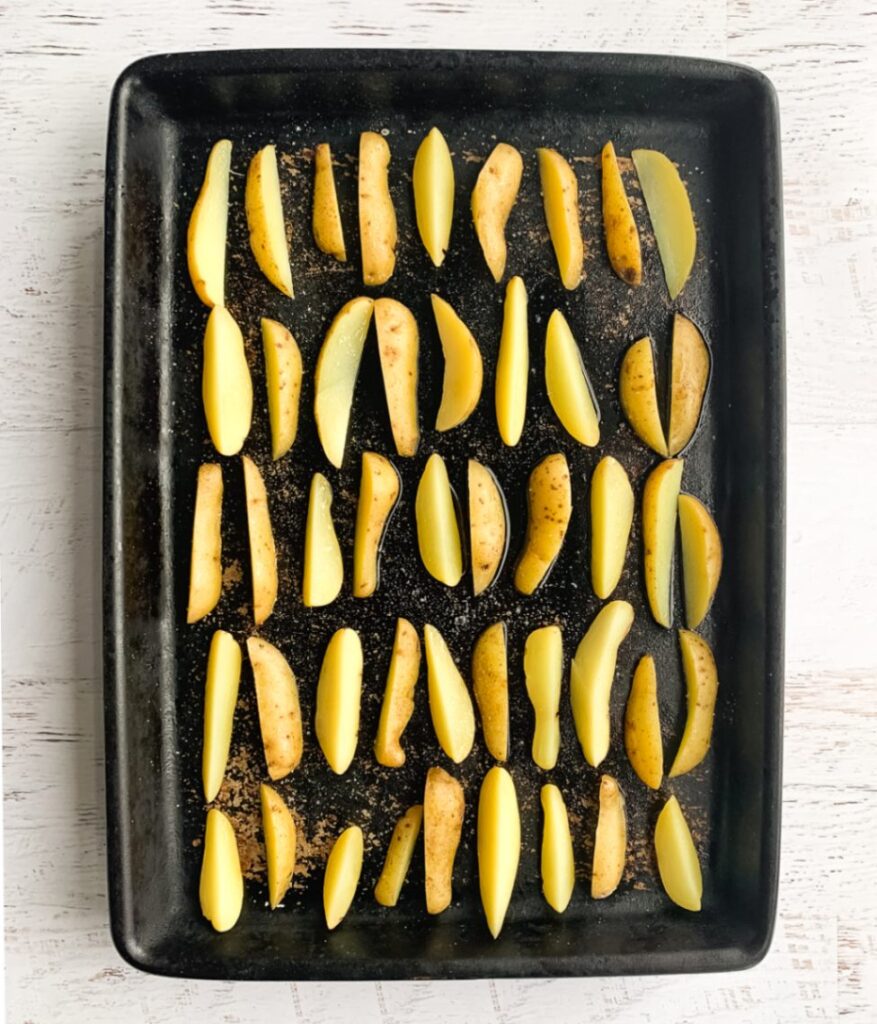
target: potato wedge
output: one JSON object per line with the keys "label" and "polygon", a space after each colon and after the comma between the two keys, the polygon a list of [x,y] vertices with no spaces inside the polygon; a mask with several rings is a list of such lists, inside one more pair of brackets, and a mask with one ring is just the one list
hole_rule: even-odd
{"label": "potato wedge", "polygon": [[472,663],[473,690],[481,719],[484,741],[489,753],[498,761],[504,761],[508,758],[509,736],[509,705],[507,651],[507,630],[504,622],[497,622],[486,629],[479,637],[473,650]]}
{"label": "potato wedge", "polygon": [[383,135],[368,130],[360,135],[358,203],[363,281],[367,285],[382,285],[392,276],[395,267],[397,236],[397,222],[388,182],[388,171],[390,160],[390,149]]}
{"label": "potato wedge", "polygon": [[246,501],[253,599],[254,621],[257,627],[266,621],[273,611],[278,591],[278,578],[276,552],[265,485],[260,471],[248,456],[242,456]]}
{"label": "potato wedge", "polygon": [[261,318],[261,325],[265,362],[268,405],[272,444],[272,459],[277,460],[287,453],[294,443],[297,433],[302,376],[302,362],[300,350],[293,336],[282,324],[267,318]]}
{"label": "potato wedge", "polygon": [[475,728],[474,708],[465,682],[456,665],[444,639],[434,626],[427,623],[424,627],[424,641],[426,656],[430,714],[437,739],[445,754],[456,763],[463,761],[470,753],[474,742]]}
{"label": "potato wedge", "polygon": [[701,910],[703,885],[701,870],[697,852],[682,810],[675,796],[671,796],[658,816],[655,832],[655,846],[660,877],[665,891],[671,900],[684,909],[695,912]]}
{"label": "potato wedge", "polygon": [[500,283],[505,271],[507,258],[505,230],[509,216],[517,198],[523,172],[523,160],[517,149],[505,143],[499,143],[489,155],[478,176],[471,198],[471,210],[477,236],[487,264],[496,283]]}
{"label": "potato wedge", "polygon": [[721,574],[723,554],[720,536],[714,520],[705,506],[696,498],[688,494],[680,494],[678,501],[678,512],[682,544],[683,580],[687,626],[691,630],[697,628],[709,612]]}
{"label": "potato wedge", "polygon": [[670,629],[672,622],[672,591],[677,509],[683,470],[683,459],[669,459],[659,464],[647,477],[642,497],[642,525],[644,552],[644,571],[646,592],[653,616],[658,624]]}
{"label": "potato wedge", "polygon": [[397,906],[399,896],[409,870],[415,846],[421,830],[423,817],[423,806],[419,804],[409,808],[397,822],[389,843],[382,871],[374,890],[375,898],[380,905],[387,907]]}
{"label": "potato wedge", "polygon": [[221,536],[223,485],[221,466],[215,463],[201,464],[198,471],[192,536],[190,578],[187,614],[187,624],[197,622],[213,611],[220,599],[222,587]]}
{"label": "potato wedge", "polygon": [[615,600],[605,605],[594,619],[579,644],[571,664],[570,683],[570,700],[577,734],[586,762],[597,768],[607,755],[610,744],[610,698],[619,647],[629,633],[634,617],[633,607],[627,602]]}
{"label": "potato wedge", "polygon": [[221,787],[228,759],[241,672],[242,656],[240,646],[230,633],[217,629],[212,636],[208,657],[205,688],[202,763],[202,781],[205,802],[210,803],[215,799]]}
{"label": "potato wedge", "polygon": [[448,303],[433,293],[431,297],[433,311],[444,357],[444,371],[442,397],[434,428],[442,433],[464,423],[474,411],[480,398],[483,381],[483,362],[478,344],[468,328]]}
{"label": "potato wedge", "polygon": [[546,388],[550,403],[562,425],[573,438],[582,444],[590,447],[597,446],[600,438],[600,414],[579,348],[564,316],[559,310],[554,310],[550,317],[546,331],[545,352],[545,374]]}
{"label": "potato wedge", "polygon": [[282,653],[270,643],[259,637],[250,637],[247,641],[247,650],[253,673],[259,717],[260,728],[269,778],[276,781],[293,772],[300,762],[303,750],[302,718],[297,683],[291,668]]}
{"label": "potato wedge", "polygon": [[387,458],[374,452],[364,452],[362,456],[362,467],[356,519],[353,559],[353,596],[361,598],[371,596],[377,588],[379,581],[380,550],[389,521],[398,501],[401,488],[401,480],[397,470]]}
{"label": "potato wedge", "polygon": [[361,875],[363,856],[364,842],[362,830],[357,826],[351,826],[343,831],[334,844],[328,858],[324,875],[323,898],[324,913],[327,926],[331,931],[338,926],[346,915],[354,899]]}
{"label": "potato wedge", "polygon": [[703,761],[710,748],[718,686],[718,677],[714,656],[707,642],[697,634],[688,630],[679,630],[679,640],[687,692],[687,718],[682,738],[668,776],[673,778],[692,770]]}
{"label": "potato wedge", "polygon": [[207,814],[199,888],[199,897],[202,913],[217,932],[226,932],[236,924],[242,910],[244,889],[237,842],[231,820],[218,808],[211,808]]}
{"label": "potato wedge", "polygon": [[489,930],[495,939],[500,934],[512,895],[520,860],[520,816],[515,786],[512,777],[504,767],[494,766],[486,774],[480,788],[477,824],[477,851],[480,895]]}
{"label": "potato wedge", "polygon": [[699,423],[710,372],[710,352],[700,331],[691,321],[677,312],[674,316],[672,339],[670,406],[668,432],[668,451],[671,456],[676,455],[686,447],[693,437]]}
{"label": "potato wedge", "polygon": [[515,569],[515,586],[522,594],[532,594],[546,579],[558,556],[566,534],[572,510],[570,474],[565,456],[561,452],[547,456],[535,467],[530,476],[528,486],[528,521],[524,548]]}
{"label": "potato wedge", "polygon": [[429,914],[439,914],[448,907],[452,899],[454,863],[461,836],[465,806],[465,798],[462,784],[439,767],[431,767],[427,774],[423,805],[425,880],[426,906]]}
{"label": "potato wedge", "polygon": [[663,775],[663,751],[657,692],[657,678],[654,660],[650,655],[643,655],[637,665],[626,707],[624,726],[625,749],[630,763],[639,779],[650,789],[659,790]]}
{"label": "potato wedge", "polygon": [[409,621],[401,617],[397,619],[394,641],[374,749],[377,762],[387,767],[400,767],[405,763],[406,755],[401,745],[401,737],[414,711],[414,693],[419,675],[421,659],[421,647],[417,631]]}
{"label": "potato wedge", "polygon": [[555,150],[547,148],[538,148],[537,152],[546,221],[557,260],[561,280],[564,287],[569,290],[576,289],[583,277],[584,246],[580,229],[577,180],[574,172],[568,162]]}
{"label": "potato wedge", "polygon": [[542,891],[547,903],[558,913],[563,913],[569,904],[575,883],[575,871],[573,847],[566,806],[559,788],[553,784],[546,784],[541,787],[541,804],[543,812],[543,824],[541,854]]}
{"label": "potato wedge", "polygon": [[262,783],[260,787],[260,804],[265,847],[265,857],[268,880],[269,906],[273,910],[280,904],[290,886],[296,863],[297,831],[295,822],[289,809],[280,795],[269,785]]}
{"label": "potato wedge", "polygon": [[315,727],[316,737],[330,767],[338,775],[344,774],[352,763],[358,740],[363,670],[363,653],[359,636],[352,628],[341,628],[334,633],[326,648],[317,685]]}
{"label": "potato wedge", "polygon": [[343,582],[343,561],[331,511],[333,496],[332,488],[327,479],[320,473],[315,473],[311,481],[306,524],[302,596],[305,607],[323,607],[333,602],[340,592]]}
{"label": "potato wedge", "polygon": [[470,548],[474,596],[481,594],[493,583],[505,559],[508,546],[508,516],[505,498],[496,478],[490,469],[473,459],[468,459],[468,501],[470,536]]}
{"label": "potato wedge", "polygon": [[434,453],[429,457],[418,485],[415,501],[415,515],[420,556],[425,568],[435,579],[449,586],[457,586],[463,574],[462,548],[455,504],[444,461],[440,455]]}
{"label": "potato wedge", "polygon": [[374,315],[381,368],[392,433],[397,454],[407,457],[415,454],[419,446],[420,430],[418,417],[419,337],[417,324],[410,310],[401,303],[391,298],[382,297],[374,301]]}
{"label": "potato wedge", "polygon": [[562,682],[563,664],[562,633],[557,625],[549,625],[535,630],[528,635],[524,650],[524,669],[526,690],[534,710],[535,720],[532,747],[532,757],[535,764],[544,770],[550,770],[555,767],[560,747],[559,706]]}
{"label": "potato wedge", "polygon": [[594,592],[602,600],[607,599],[616,588],[623,572],[634,514],[634,494],[628,476],[621,464],[611,456],[605,456],[596,466],[591,479],[590,500],[591,532],[591,576]]}
{"label": "potato wedge", "polygon": [[653,450],[664,457],[668,456],[668,447],[660,417],[657,394],[654,358],[651,339],[647,336],[633,343],[626,352],[621,365],[619,384],[619,397],[626,419],[638,437]]}
{"label": "potato wedge", "polygon": [[290,298],[294,298],[294,292],[289,255],[289,244],[282,203],[275,147],[269,144],[256,153],[249,166],[245,192],[245,207],[251,248],[258,265],[269,282]]}
{"label": "potato wedge", "polygon": [[642,264],[639,235],[625,190],[613,144],[610,140],[604,146],[601,153],[602,183],[602,210],[608,257],[613,270],[626,283],[633,286],[640,285],[642,280]]}
{"label": "potato wedge", "polygon": [[229,184],[232,143],[225,138],[215,143],[211,150],[201,188],[189,221],[187,236],[187,261],[191,281],[200,300],[209,307],[225,305],[225,277]]}
{"label": "potato wedge", "polygon": [[616,780],[605,773],[600,780],[598,821],[595,836],[591,883],[591,895],[593,899],[604,899],[615,891],[622,877],[626,858],[627,837],[625,803],[623,794]]}
{"label": "potato wedge", "polygon": [[441,266],[448,251],[453,218],[454,200],[454,172],[450,151],[443,135],[437,127],[433,127],[421,143],[416,154],[413,167],[413,186],[417,227],[422,241],[435,267]]}
{"label": "potato wedge", "polygon": [[315,169],[312,220],[312,230],[315,243],[322,252],[333,256],[340,262],[346,262],[347,256],[335,182],[331,150],[329,143],[320,143],[314,149],[314,165]]}
{"label": "potato wedge", "polygon": [[243,446],[251,427],[253,398],[251,377],[247,362],[242,334],[239,327],[227,309],[215,305],[208,318],[203,343],[202,397],[208,431],[215,448],[220,454],[228,456],[237,454]]}
{"label": "potato wedge", "polygon": [[503,442],[508,446],[517,446],[522,433],[526,414],[529,369],[529,352],[527,310],[528,299],[524,281],[516,275],[509,280],[506,290],[502,330],[496,367],[495,401],[498,429]]}

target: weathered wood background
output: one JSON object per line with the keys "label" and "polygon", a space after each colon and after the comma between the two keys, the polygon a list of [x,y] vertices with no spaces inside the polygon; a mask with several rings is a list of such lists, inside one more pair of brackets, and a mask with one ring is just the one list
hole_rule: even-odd
{"label": "weathered wood background", "polygon": [[[877,542],[872,503],[877,503],[877,75],[877,8],[872,0],[655,0],[638,8],[573,0],[187,0],[8,0],[0,5],[0,115],[3,143],[0,183],[0,544],[2,580],[6,955],[6,996],[9,1022],[131,1022],[295,1020],[313,1022],[528,1022],[534,1020],[751,1022],[877,1019],[877,638]],[[772,76],[781,97],[785,173],[789,383],[788,654],[783,858],[779,921],[772,951],[761,967],[737,976],[612,980],[249,986],[154,979],[124,967],[109,942],[106,907],[99,623],[102,197],[107,103],[112,82],[129,60],[173,49],[267,46],[425,46],[650,51],[727,58],[752,64]]]}

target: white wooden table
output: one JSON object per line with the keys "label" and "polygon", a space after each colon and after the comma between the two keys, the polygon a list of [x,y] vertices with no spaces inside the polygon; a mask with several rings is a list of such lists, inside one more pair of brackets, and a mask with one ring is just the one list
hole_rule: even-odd
{"label": "white wooden table", "polygon": [[[130,1022],[292,1020],[314,1022],[525,1022],[533,1019],[644,1022],[710,1019],[711,1024],[832,1019],[877,1020],[877,805],[877,536],[872,503],[877,503],[877,76],[876,0],[653,0],[634,12],[609,2],[603,14],[581,0],[186,0],[8,0],[0,8],[0,121],[3,140],[0,185],[0,542],[2,594],[6,953],[6,996],[9,1022]],[[671,52],[749,62],[773,77],[781,98],[785,177],[789,392],[788,640],[782,881],[776,938],[766,962],[743,975],[646,979],[444,983],[242,985],[160,980],[125,967],[110,944],[106,904],[99,623],[102,203],[106,116],[110,86],[123,66],[141,55],[175,49],[266,45],[483,47]]]}

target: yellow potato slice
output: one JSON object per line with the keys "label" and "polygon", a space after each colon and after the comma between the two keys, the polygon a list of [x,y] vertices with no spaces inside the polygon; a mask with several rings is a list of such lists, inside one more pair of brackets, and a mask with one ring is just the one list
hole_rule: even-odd
{"label": "yellow potato slice", "polygon": [[444,367],[442,398],[434,428],[442,433],[464,423],[474,411],[480,398],[483,380],[483,364],[480,350],[475,339],[467,327],[448,303],[433,293],[431,297],[433,311],[443,351]]}
{"label": "yellow potato slice", "polygon": [[413,185],[417,226],[422,241],[434,265],[438,268],[443,263],[449,247],[454,205],[454,172],[450,151],[444,137],[437,127],[433,127],[421,143],[415,157],[413,169]]}
{"label": "yellow potato slice", "polygon": [[617,275],[628,284],[634,286],[642,283],[642,265],[639,235],[625,190],[614,147],[611,141],[604,145],[601,155],[602,181],[602,207],[605,236],[610,264]]}
{"label": "yellow potato slice", "polygon": [[707,642],[696,633],[686,630],[679,630],[679,640],[687,692],[687,717],[684,732],[675,758],[668,774],[672,778],[689,772],[703,761],[710,748],[718,686],[718,677],[714,656]]}
{"label": "yellow potato slice", "polygon": [[328,858],[324,877],[323,894],[324,913],[327,926],[331,931],[339,925],[348,912],[355,896],[362,870],[364,842],[362,830],[357,826],[349,826],[338,838],[334,844]]}
{"label": "yellow potato slice", "polygon": [[294,443],[297,433],[302,376],[302,362],[300,350],[293,336],[282,324],[267,318],[261,318],[261,324],[265,361],[268,404],[272,443],[272,459],[277,460],[287,453]]}
{"label": "yellow potato slice", "polygon": [[529,350],[527,312],[527,293],[523,280],[516,276],[511,278],[507,285],[504,308],[503,325],[496,367],[495,405],[499,432],[504,443],[512,447],[517,445],[522,433],[526,414],[529,367]]}
{"label": "yellow potato slice", "polygon": [[665,890],[671,900],[684,909],[695,912],[701,910],[703,883],[698,855],[682,810],[675,796],[671,796],[660,813],[656,824],[655,835],[655,846],[660,877]]}
{"label": "yellow potato slice", "polygon": [[569,290],[575,289],[583,279],[584,248],[579,221],[578,186],[574,172],[568,163],[556,150],[540,147],[537,152],[546,221],[554,249],[563,286]]}
{"label": "yellow potato slice", "polygon": [[187,614],[187,624],[197,622],[214,610],[220,598],[222,586],[221,544],[221,529],[223,486],[221,466],[215,462],[200,465],[198,472],[191,547],[190,581]]}
{"label": "yellow potato slice", "polygon": [[607,599],[616,588],[623,572],[634,513],[634,494],[628,476],[621,464],[611,456],[605,456],[597,465],[592,476],[590,496],[591,530],[591,578],[595,594],[602,600]]}
{"label": "yellow potato slice", "polygon": [[517,149],[505,143],[499,143],[490,154],[480,172],[471,196],[471,210],[477,236],[487,264],[496,283],[500,282],[505,272],[507,257],[505,231],[508,219],[517,197],[523,172],[523,160]]}
{"label": "yellow potato slice", "polygon": [[380,548],[392,513],[398,501],[401,487],[399,474],[390,461],[383,456],[374,452],[364,452],[362,456],[362,467],[356,519],[353,559],[353,596],[361,598],[371,596],[377,588],[379,581]]}
{"label": "yellow potato slice", "polygon": [[621,365],[619,384],[619,397],[623,411],[631,427],[640,439],[653,450],[664,457],[668,456],[668,447],[660,417],[657,394],[654,359],[651,339],[647,336],[633,343],[626,352]]}
{"label": "yellow potato slice", "polygon": [[598,820],[595,837],[591,884],[591,896],[595,899],[602,899],[611,895],[616,889],[622,878],[626,856],[627,837],[625,803],[623,794],[614,777],[603,774],[600,781]]}
{"label": "yellow potato slice", "polygon": [[202,763],[202,781],[205,802],[210,803],[215,799],[221,787],[228,759],[241,672],[242,656],[240,646],[232,635],[222,630],[216,630],[213,635],[208,656],[205,691]]}
{"label": "yellow potato slice", "polygon": [[479,637],[473,651],[472,664],[473,690],[481,719],[484,741],[489,753],[498,761],[504,761],[508,758],[509,736],[509,710],[507,644],[507,630],[504,622],[497,622],[487,628]]}
{"label": "yellow potato slice", "polygon": [[423,805],[425,880],[426,905],[428,914],[439,914],[448,907],[452,899],[454,863],[461,836],[465,805],[464,792],[460,782],[439,767],[431,767],[427,773]]}
{"label": "yellow potato slice", "polygon": [[426,655],[429,704],[432,722],[436,736],[442,749],[449,758],[456,763],[462,762],[470,753],[474,742],[475,728],[474,708],[465,682],[456,665],[444,639],[434,626],[427,623],[424,627],[424,642]]}
{"label": "yellow potato slice", "polygon": [[242,456],[245,487],[253,598],[254,620],[256,627],[260,626],[272,613],[277,597],[278,581],[276,551],[264,481],[258,468],[248,456]]}
{"label": "yellow potato slice", "polygon": [[229,184],[232,144],[229,140],[223,139],[215,143],[210,152],[203,182],[189,221],[187,236],[187,259],[190,278],[200,300],[207,306],[225,306],[225,277]]}
{"label": "yellow potato slice", "polygon": [[555,768],[560,747],[559,706],[562,682],[563,664],[562,633],[558,626],[551,625],[534,630],[526,639],[524,653],[524,669],[526,690],[534,710],[535,720],[532,748],[532,755],[534,763],[545,771]]}
{"label": "yellow potato slice", "polygon": [[242,332],[228,310],[216,305],[209,314],[203,342],[202,398],[208,430],[216,450],[223,455],[230,456],[238,453],[246,440],[251,427],[253,398],[252,383],[246,357]]}
{"label": "yellow potato slice", "polygon": [[269,778],[275,781],[284,777],[296,769],[301,760],[303,749],[302,718],[297,683],[291,668],[282,653],[270,643],[259,637],[250,637],[247,641],[247,650],[253,673],[261,734]]}
{"label": "yellow potato slice", "polygon": [[314,156],[315,173],[313,198],[312,229],[315,243],[322,252],[334,256],[339,262],[346,262],[347,256],[335,182],[330,144],[320,143],[315,147]]}
{"label": "yellow potato slice", "polygon": [[397,453],[401,456],[413,456],[418,449],[420,434],[418,415],[419,343],[418,327],[413,315],[407,307],[394,299],[383,297],[375,300],[374,313],[378,347],[385,392],[393,437]]}
{"label": "yellow potato slice", "polygon": [[678,511],[682,545],[683,577],[687,627],[696,629],[706,616],[712,603],[721,574],[723,554],[720,536],[714,520],[705,506],[696,498],[688,494],[680,494],[678,501]]}
{"label": "yellow potato slice", "polygon": [[409,870],[415,846],[421,830],[423,815],[423,806],[419,804],[409,808],[396,824],[387,851],[382,871],[374,890],[375,898],[380,905],[387,907],[395,907]]}
{"label": "yellow potato slice", "polygon": [[676,455],[689,444],[699,423],[710,371],[710,353],[702,334],[692,322],[680,313],[675,313],[673,324],[671,370],[671,390],[668,435],[668,450],[670,455]]}
{"label": "yellow potato slice", "polygon": [[302,597],[305,607],[322,607],[332,603],[340,592],[343,582],[343,560],[331,513],[333,494],[331,486],[326,478],[320,473],[315,473],[311,481],[306,524]]}
{"label": "yellow potato slice", "polygon": [[582,444],[591,447],[597,445],[600,439],[599,412],[579,348],[564,316],[559,310],[554,310],[549,320],[546,332],[545,353],[545,376],[547,393],[552,406],[561,423],[570,435]]}
{"label": "yellow potato slice", "polygon": [[401,737],[414,711],[414,694],[420,669],[421,657],[420,641],[416,629],[408,620],[400,617],[397,621],[394,641],[374,749],[377,762],[387,767],[400,767],[405,763],[406,755],[401,745]]}
{"label": "yellow potato slice", "polygon": [[624,729],[625,748],[630,763],[640,780],[651,789],[656,790],[660,788],[663,775],[663,751],[657,692],[657,678],[654,660],[650,655],[643,655],[637,664],[625,712]]}
{"label": "yellow potato slice", "polygon": [[575,884],[575,871],[573,847],[566,807],[560,789],[555,784],[546,784],[541,787],[541,803],[544,817],[542,834],[541,863],[542,891],[547,903],[558,913],[563,913],[569,904]]}
{"label": "yellow potato slice", "polygon": [[544,582],[559,554],[566,534],[572,510],[570,475],[566,458],[561,452],[547,456],[535,467],[530,476],[528,487],[528,521],[524,548],[515,570],[515,586],[522,593],[530,595]]}
{"label": "yellow potato slice", "polygon": [[317,685],[315,727],[316,737],[330,767],[338,775],[345,774],[353,759],[358,741],[363,670],[363,654],[359,635],[351,628],[341,628],[334,633],[326,649]]}
{"label": "yellow potato slice", "polygon": [[440,455],[435,453],[428,459],[419,483],[415,500],[415,514],[420,555],[425,568],[436,579],[449,586],[456,586],[462,577],[463,572],[461,540],[454,501],[444,461]]}
{"label": "yellow potato slice", "polygon": [[477,849],[480,895],[489,930],[494,938],[498,937],[502,928],[514,888],[520,857],[520,816],[514,782],[507,770],[500,766],[495,766],[487,772],[480,788],[477,824]]}
{"label": "yellow potato slice", "polygon": [[260,798],[262,822],[265,845],[265,856],[268,879],[269,904],[272,911],[280,904],[290,886],[296,863],[297,829],[291,813],[280,795],[269,785],[262,783],[260,787]]}
{"label": "yellow potato slice", "polygon": [[367,131],[360,135],[358,201],[363,281],[367,285],[382,285],[392,276],[395,267],[397,236],[397,222],[388,182],[388,171],[390,160],[390,149],[385,139],[378,133]]}
{"label": "yellow potato slice", "polygon": [[275,147],[269,144],[254,155],[248,170],[245,193],[245,207],[250,239],[250,245],[258,265],[269,282],[290,298],[294,298],[294,291],[289,256],[287,228],[284,219]]}
{"label": "yellow potato slice", "polygon": [[492,584],[505,559],[508,543],[508,522],[506,502],[498,482],[490,469],[473,459],[468,459],[468,502],[470,533],[470,548],[474,596],[481,594]]}
{"label": "yellow potato slice", "polygon": [[207,814],[199,888],[199,899],[203,916],[208,919],[217,932],[226,932],[236,924],[242,910],[244,890],[238,848],[232,823],[224,813],[216,808],[211,808]]}
{"label": "yellow potato slice", "polygon": [[683,459],[669,459],[659,464],[648,476],[644,487],[642,503],[642,525],[644,552],[644,571],[646,591],[652,613],[657,623],[669,629],[672,624],[672,590],[677,508],[683,470]]}

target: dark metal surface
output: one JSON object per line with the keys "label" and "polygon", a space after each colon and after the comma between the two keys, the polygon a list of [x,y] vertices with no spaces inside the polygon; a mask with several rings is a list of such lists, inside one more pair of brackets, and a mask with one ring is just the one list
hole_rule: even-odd
{"label": "dark metal surface", "polygon": [[[769,945],[776,905],[780,803],[783,631],[784,395],[779,158],[775,97],[768,81],[744,67],[657,57],[380,51],[268,51],[152,57],[129,68],[116,85],[110,122],[106,218],[105,636],[109,870],[112,932],[122,956],[143,969],[167,974],[231,978],[363,978],[605,974],[735,969],[757,963]],[[721,681],[713,748],[703,766],[652,795],[633,775],[622,749],[621,720],[635,661],[647,651],[656,655],[667,764],[684,723],[684,692],[675,634],[653,624],[642,587],[639,514],[618,596],[633,602],[637,620],[621,651],[612,699],[613,744],[602,769],[617,776],[627,798],[630,850],[623,884],[606,902],[591,901],[588,884],[599,772],[587,766],[576,743],[566,688],[561,708],[563,746],[556,771],[544,774],[529,759],[533,717],[522,685],[522,648],[528,631],[554,621],[564,629],[565,666],[600,604],[590,588],[586,484],[600,456],[613,453],[629,471],[637,494],[656,459],[624,424],[616,394],[619,361],[630,341],[651,332],[665,374],[672,312],[679,308],[699,324],[713,351],[713,373],[701,428],[686,454],[683,487],[713,508],[725,547],[725,569],[714,607],[701,631],[714,646]],[[200,401],[201,341],[207,313],[188,282],[185,229],[212,142],[224,135],[234,142],[226,302],[244,331],[256,398],[253,429],[245,448],[265,474],[278,549],[281,596],[261,634],[283,649],[297,675],[306,722],[304,762],[278,789],[295,809],[302,835],[299,873],[283,909],[268,911],[258,821],[258,782],[265,777],[250,671],[244,666],[228,778],[218,800],[237,826],[247,883],[244,911],[234,931],[217,936],[199,914],[197,888],[205,810],[199,787],[203,682],[209,636],[221,626],[243,641],[252,629],[240,459],[223,459],[225,584],[219,608],[199,625],[184,625],[196,466],[213,459]],[[509,626],[512,745],[509,763],[521,804],[523,848],[517,883],[502,937],[491,940],[479,905],[474,839],[478,787],[491,762],[479,733],[473,754],[456,769],[441,754],[430,726],[423,673],[404,743],[409,759],[400,771],[378,767],[371,752],[394,629],[398,614],[439,627],[464,671],[479,632],[500,618]],[[312,416],[312,370],[326,327],[341,303],[360,293],[392,295],[410,306],[421,328],[421,449],[414,460],[394,455],[373,337],[366,346],[343,469],[334,471],[320,451]],[[602,239],[596,157],[609,137],[623,156],[636,146],[659,148],[680,164],[698,223],[698,254],[690,282],[671,304],[634,174],[624,173],[644,242],[644,287],[632,291],[610,272]],[[511,546],[504,572],[489,593],[472,600],[470,576],[452,591],[428,577],[417,556],[412,507],[418,477],[431,451],[444,454],[457,493],[465,495],[465,460],[472,455],[494,469],[510,504]],[[509,272],[522,274],[530,295],[531,396],[522,444],[505,449],[495,426],[493,387],[504,288],[493,284],[470,224],[469,197],[481,162],[499,139],[518,146],[526,164],[521,193],[509,223]],[[417,856],[397,909],[380,908],[371,893],[396,816],[421,797],[425,771],[434,762],[448,766],[465,784],[467,808],[451,909],[435,920],[424,912],[422,858]],[[361,632],[366,664],[359,749],[351,770],[341,779],[330,773],[312,732],[315,687],[325,643],[341,624]],[[539,459],[555,449],[566,453],[573,475],[574,516],[563,552],[547,583],[530,599],[515,593],[511,571],[523,540],[526,476]],[[358,258],[355,154],[360,130],[385,130],[392,154],[390,180],[401,231],[396,272],[384,288],[363,289]],[[252,154],[269,141],[278,145],[297,299],[283,298],[259,273],[247,246],[242,177]],[[575,444],[561,428],[544,397],[544,324],[555,306],[564,311],[579,342],[601,407],[603,440],[595,452]],[[368,448],[388,454],[402,475],[404,493],[385,542],[379,592],[369,601],[350,597],[350,564],[360,453]],[[432,429],[441,389],[441,355],[428,300],[431,290],[447,298],[473,330],[485,358],[485,387],[478,410],[464,426],[442,436]],[[561,288],[544,226],[534,149],[549,144],[573,159],[579,181],[588,279],[572,294]],[[432,124],[440,126],[454,154],[457,187],[451,250],[443,269],[433,269],[415,231],[410,176],[415,147]],[[290,456],[271,462],[258,318],[267,314],[289,325],[302,349],[305,371],[299,436]],[[303,609],[300,594],[307,487],[316,469],[329,476],[348,576],[340,599],[326,609]],[[673,791],[688,815],[704,868],[704,909],[694,916],[670,904],[658,881],[651,839],[657,812]],[[579,880],[567,914],[556,916],[541,897],[539,876],[540,784],[558,782],[570,808]],[[321,914],[322,861],[334,836],[353,822],[365,830],[366,858],[360,890],[346,921],[330,935]],[[322,140],[333,146],[349,261],[345,266],[317,252],[310,235],[311,148]]]}

